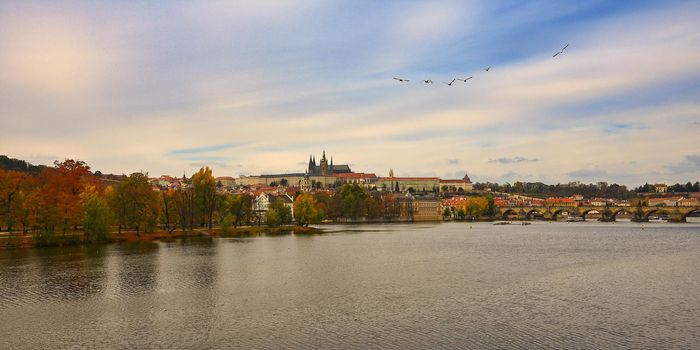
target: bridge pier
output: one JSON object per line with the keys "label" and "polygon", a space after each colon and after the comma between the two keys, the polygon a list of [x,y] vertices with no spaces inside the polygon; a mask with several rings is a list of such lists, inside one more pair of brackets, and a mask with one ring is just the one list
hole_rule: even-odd
{"label": "bridge pier", "polygon": [[606,209],[600,212],[601,216],[600,221],[605,222],[615,222],[616,220],[615,214],[610,210],[608,209]]}

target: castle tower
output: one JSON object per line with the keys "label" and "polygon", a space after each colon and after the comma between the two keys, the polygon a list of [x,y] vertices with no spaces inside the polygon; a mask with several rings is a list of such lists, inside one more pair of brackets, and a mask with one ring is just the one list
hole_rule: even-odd
{"label": "castle tower", "polygon": [[334,173],[333,159],[331,155],[329,170],[329,173],[332,174]]}
{"label": "castle tower", "polygon": [[390,178],[393,178],[394,176],[393,168],[390,168],[389,175]]}

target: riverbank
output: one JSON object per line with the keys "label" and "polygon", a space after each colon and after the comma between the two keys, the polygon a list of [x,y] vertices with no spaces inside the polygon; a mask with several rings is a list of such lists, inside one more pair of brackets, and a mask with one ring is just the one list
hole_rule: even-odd
{"label": "riverbank", "polygon": [[289,225],[275,227],[259,226],[249,226],[223,229],[218,227],[212,229],[178,230],[171,232],[160,230],[147,233],[132,231],[112,232],[109,238],[100,242],[86,242],[82,233],[56,234],[42,240],[41,244],[36,243],[34,234],[13,233],[10,237],[7,233],[0,234],[0,250],[42,247],[69,246],[111,243],[132,242],[171,241],[190,238],[201,237],[246,237],[273,236],[293,234],[322,234],[322,229],[311,227],[304,227]]}

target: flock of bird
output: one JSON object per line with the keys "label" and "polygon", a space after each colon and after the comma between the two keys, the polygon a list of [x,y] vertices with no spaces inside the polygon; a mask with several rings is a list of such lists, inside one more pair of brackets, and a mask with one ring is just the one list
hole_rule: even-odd
{"label": "flock of bird", "polygon": [[[469,80],[473,78],[473,76],[470,76],[466,78],[453,78],[449,83],[443,81],[442,83],[451,87],[455,81],[461,81],[465,83]],[[564,53],[564,51],[568,48],[569,44],[566,44],[562,49],[555,53],[552,57],[555,58],[559,55]],[[410,79],[401,78],[397,77],[392,78],[401,83],[407,83],[411,81]],[[433,84],[433,80],[429,79],[423,79],[422,81],[426,84]],[[492,65],[482,69],[486,72],[489,72],[492,67]]]}

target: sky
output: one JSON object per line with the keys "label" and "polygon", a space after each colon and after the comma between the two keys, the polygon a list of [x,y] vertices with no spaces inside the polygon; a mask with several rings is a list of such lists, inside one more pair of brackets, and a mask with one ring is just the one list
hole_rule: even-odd
{"label": "sky", "polygon": [[[319,160],[324,149],[336,164],[349,164],[354,171],[387,176],[390,168],[398,176],[435,176],[495,182],[536,181],[555,183],[604,181],[636,186],[646,183],[700,181],[700,20],[700,2],[694,1],[347,1],[309,0],[287,1],[82,1],[9,1],[0,2],[0,153],[36,164],[50,164],[56,159],[80,159],[104,173],[148,172],[151,176],[191,174],[203,166],[211,167],[216,177],[304,171],[311,153]],[[441,82],[473,76],[471,80],[447,86]],[[562,55],[551,57],[566,44],[570,44]],[[411,79],[408,83],[397,82],[393,77]]]}

